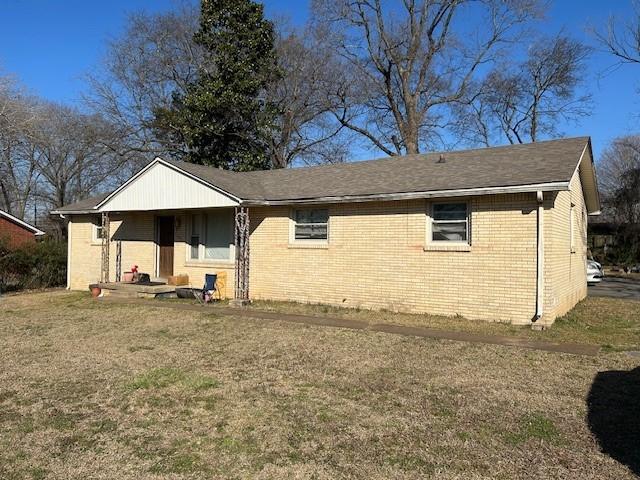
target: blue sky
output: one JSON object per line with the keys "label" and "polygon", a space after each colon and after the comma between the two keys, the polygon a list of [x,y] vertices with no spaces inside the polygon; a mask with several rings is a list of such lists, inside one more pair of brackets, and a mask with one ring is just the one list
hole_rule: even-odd
{"label": "blue sky", "polygon": [[[95,67],[104,51],[105,40],[121,33],[127,12],[143,9],[151,12],[171,9],[176,4],[171,0],[112,0],[105,2],[85,0],[3,0],[0,15],[0,71],[14,75],[35,94],[60,102],[76,102],[84,88],[83,75]],[[563,125],[559,129],[568,136],[588,134],[592,136],[596,158],[611,139],[617,136],[640,131],[640,66],[624,66],[605,75],[603,74],[615,61],[603,52],[596,51],[592,59],[592,68],[587,80],[594,97],[594,111],[590,117],[582,119],[579,125]],[[592,39],[587,31],[589,25],[602,26],[611,13],[623,19],[632,13],[631,0],[552,0],[547,17],[539,26],[542,31],[551,34],[561,30],[592,44]],[[265,0],[266,12],[269,17],[282,16],[289,17],[293,23],[302,23],[308,18],[308,0]]]}

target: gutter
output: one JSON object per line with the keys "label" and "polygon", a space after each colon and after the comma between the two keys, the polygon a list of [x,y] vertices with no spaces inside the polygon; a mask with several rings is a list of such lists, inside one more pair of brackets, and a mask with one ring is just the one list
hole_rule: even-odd
{"label": "gutter", "polygon": [[487,195],[555,191],[569,191],[569,181],[562,181],[524,185],[469,188],[468,189],[440,190],[378,194],[334,196],[280,200],[252,200],[246,199],[241,201],[241,205],[250,206],[277,206],[301,204],[353,203],[358,202],[404,200],[432,198],[463,197],[477,195]]}
{"label": "gutter", "polygon": [[536,294],[536,308],[535,315],[533,319],[534,324],[541,318],[544,312],[544,227],[544,204],[543,206],[544,196],[543,191],[536,191],[537,205],[537,255]]}

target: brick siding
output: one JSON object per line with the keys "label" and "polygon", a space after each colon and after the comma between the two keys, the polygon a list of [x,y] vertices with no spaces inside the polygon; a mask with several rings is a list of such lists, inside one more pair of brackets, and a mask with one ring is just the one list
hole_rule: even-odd
{"label": "brick siding", "polygon": [[30,231],[4,217],[0,217],[0,238],[4,239],[7,241],[10,248],[16,248],[26,244],[34,243],[36,239],[35,235]]}

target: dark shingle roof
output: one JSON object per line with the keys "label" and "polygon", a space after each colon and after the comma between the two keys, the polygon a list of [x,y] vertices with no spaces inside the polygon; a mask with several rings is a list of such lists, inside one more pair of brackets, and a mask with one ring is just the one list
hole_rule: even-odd
{"label": "dark shingle roof", "polygon": [[51,212],[53,214],[62,213],[60,214],[69,213],[82,213],[93,210],[96,205],[100,203],[109,194],[103,194],[87,198],[75,203],[64,206],[56,209]]}
{"label": "dark shingle roof", "polygon": [[[559,182],[569,182],[589,141],[589,136],[525,144],[467,150],[392,157],[375,160],[309,167],[266,171],[244,172],[234,172],[172,160],[167,162],[243,200],[282,202],[332,197],[369,196],[404,193],[529,185]],[[100,196],[59,209],[60,213],[77,210],[98,204],[106,196]]]}
{"label": "dark shingle roof", "polygon": [[[240,177],[259,182],[263,190],[263,200],[296,200],[323,197],[336,197],[435,191],[523,185],[570,181],[589,138],[576,138],[510,146],[394,157],[377,160],[311,167],[245,173]],[[442,154],[444,163],[438,162]]]}

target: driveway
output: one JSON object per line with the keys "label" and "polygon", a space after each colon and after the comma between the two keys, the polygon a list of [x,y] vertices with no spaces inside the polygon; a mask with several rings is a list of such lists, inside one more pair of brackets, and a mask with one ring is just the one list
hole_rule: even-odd
{"label": "driveway", "polygon": [[588,287],[588,294],[591,296],[604,297],[623,298],[636,300],[640,300],[640,281],[632,279],[612,277],[605,277],[601,283]]}

